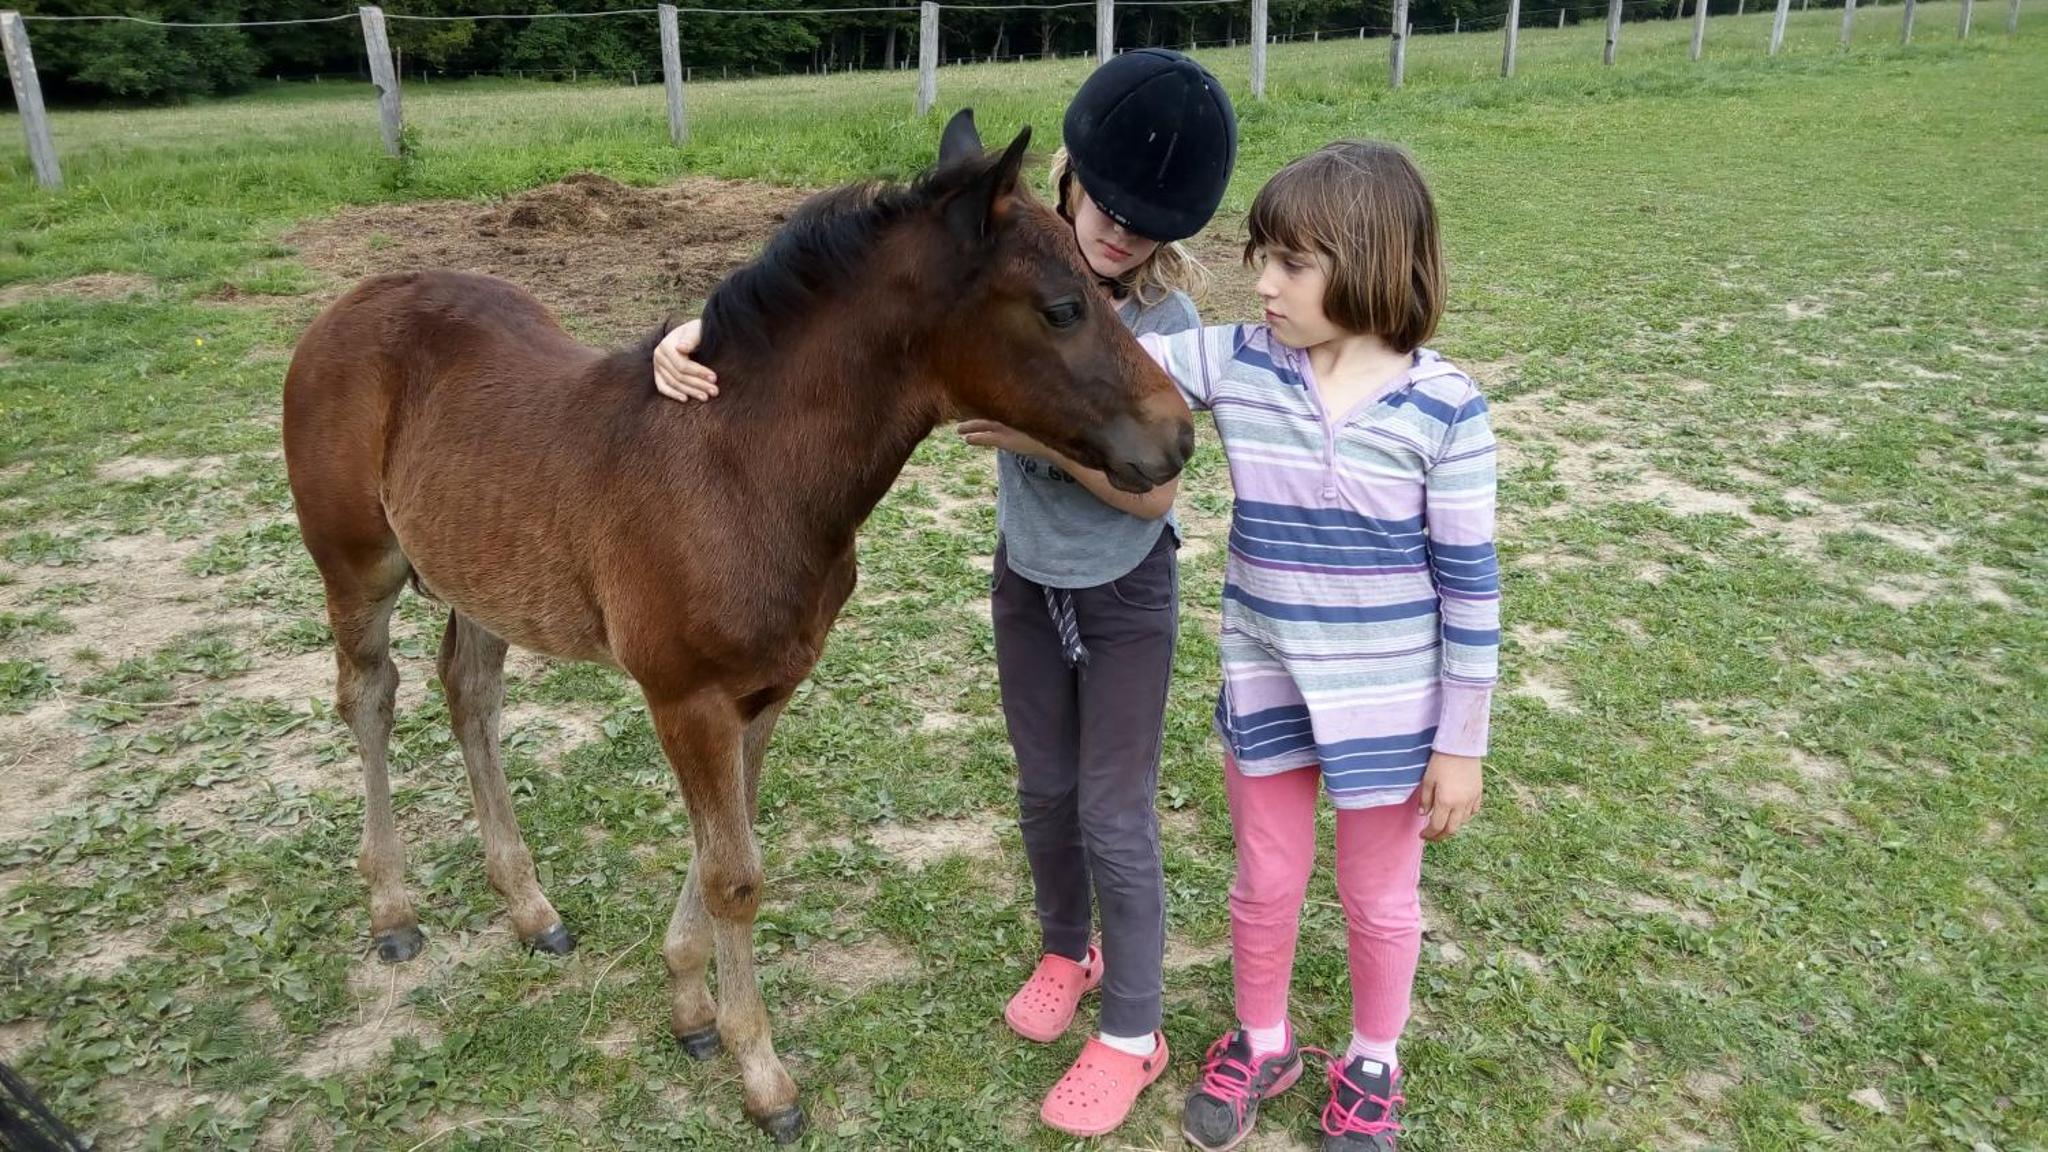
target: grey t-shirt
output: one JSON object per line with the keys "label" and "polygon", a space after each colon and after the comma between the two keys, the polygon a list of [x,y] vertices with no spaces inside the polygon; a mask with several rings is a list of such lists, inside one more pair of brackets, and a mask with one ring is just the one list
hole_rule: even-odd
{"label": "grey t-shirt", "polygon": [[[1066,472],[1040,459],[998,451],[998,526],[1005,542],[1009,569],[1037,583],[1058,588],[1096,587],[1127,575],[1149,554],[1163,528],[1180,534],[1173,512],[1158,521],[1139,518],[1106,505]],[[1117,314],[1135,334],[1169,335],[1201,325],[1194,304],[1186,294],[1175,290],[1156,304],[1143,308],[1134,297],[1122,301]]]}

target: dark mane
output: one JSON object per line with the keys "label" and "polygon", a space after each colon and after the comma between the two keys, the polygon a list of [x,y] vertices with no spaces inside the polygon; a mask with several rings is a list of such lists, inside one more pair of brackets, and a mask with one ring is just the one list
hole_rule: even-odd
{"label": "dark mane", "polygon": [[805,201],[775,234],[758,257],[727,276],[708,296],[703,311],[703,336],[696,358],[710,363],[725,349],[772,350],[777,332],[825,296],[859,276],[876,241],[892,225],[969,182],[988,165],[977,160],[931,168],[907,185],[881,182],[856,183],[825,191]]}

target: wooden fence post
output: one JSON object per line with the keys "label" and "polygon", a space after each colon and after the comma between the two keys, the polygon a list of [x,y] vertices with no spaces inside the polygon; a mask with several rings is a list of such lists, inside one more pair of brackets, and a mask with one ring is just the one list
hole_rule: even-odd
{"label": "wooden fence post", "polygon": [[1606,28],[1605,45],[1603,51],[1603,64],[1612,66],[1616,61],[1623,6],[1623,0],[1609,0]]}
{"label": "wooden fence post", "polygon": [[1109,60],[1115,53],[1115,27],[1114,0],[1096,0],[1096,63],[1098,67]]}
{"label": "wooden fence post", "polygon": [[2006,30],[2009,35],[2017,34],[2020,10],[2020,0],[2010,0],[2006,26]]}
{"label": "wooden fence post", "polygon": [[1501,73],[1504,78],[1512,78],[1515,70],[1520,8],[1520,0],[1510,0],[1505,19],[1505,35]]}
{"label": "wooden fence post", "polygon": [[1856,0],[1844,0],[1843,16],[1839,38],[1840,48],[1846,51],[1851,47],[1853,26],[1856,9]]}
{"label": "wooden fence post", "polygon": [[681,146],[687,139],[687,125],[684,95],[684,73],[680,55],[677,9],[673,4],[661,3],[658,7],[659,34],[670,135],[673,144]]}
{"label": "wooden fence post", "polygon": [[1251,89],[1255,99],[1264,100],[1266,96],[1269,0],[1252,0],[1250,49],[1251,53]]}
{"label": "wooden fence post", "polygon": [[1778,0],[1769,42],[1768,54],[1774,56],[1778,54],[1782,46],[1787,19],[1789,14],[1790,0]]}
{"label": "wooden fence post", "polygon": [[939,5],[931,0],[922,0],[920,7],[919,43],[919,74],[916,99],[917,116],[924,117],[936,105],[939,49]]}
{"label": "wooden fence post", "polygon": [[1557,30],[1563,30],[1566,22],[1567,9],[1561,6],[1558,11]]}
{"label": "wooden fence post", "polygon": [[1392,18],[1392,31],[1390,49],[1390,84],[1393,89],[1399,89],[1403,86],[1405,70],[1405,51],[1409,28],[1408,13],[1409,9],[1408,0],[1395,0]]}
{"label": "wooden fence post", "polygon": [[20,116],[37,184],[44,189],[59,190],[63,185],[60,167],[49,128],[47,116],[25,26],[19,12],[0,10],[0,41],[4,41],[4,50],[16,105]]}
{"label": "wooden fence post", "polygon": [[1697,62],[1702,56],[1709,4],[1709,0],[1695,0],[1694,24],[1690,46],[1690,59]]}
{"label": "wooden fence post", "polygon": [[1902,45],[1910,45],[1912,38],[1916,4],[1916,0],[1904,0],[1904,9],[1902,23]]}
{"label": "wooden fence post", "polygon": [[402,122],[398,81],[395,77],[386,31],[384,14],[378,6],[361,6],[359,12],[372,80],[379,93],[379,107],[382,133],[388,156],[399,157],[402,153]]}
{"label": "wooden fence post", "polygon": [[1973,0],[1963,0],[1961,8],[1958,36],[1959,40],[1967,40],[1971,27],[1973,12]]}

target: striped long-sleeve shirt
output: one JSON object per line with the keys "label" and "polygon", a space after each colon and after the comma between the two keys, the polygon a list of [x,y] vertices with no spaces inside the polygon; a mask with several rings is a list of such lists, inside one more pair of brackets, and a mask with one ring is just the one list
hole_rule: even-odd
{"label": "striped long-sleeve shirt", "polygon": [[1410,370],[1348,413],[1326,414],[1305,352],[1282,345],[1264,326],[1227,326],[1140,339],[1180,385],[1191,406],[1212,411],[1235,487],[1222,619],[1223,680],[1215,715],[1217,729],[1243,772],[1263,776],[1320,764],[1332,802],[1349,809],[1401,802],[1419,785],[1432,749],[1468,756],[1485,755],[1499,638],[1499,586],[1495,545],[1495,446],[1486,403],[1468,376],[1430,350],[1417,350]]}

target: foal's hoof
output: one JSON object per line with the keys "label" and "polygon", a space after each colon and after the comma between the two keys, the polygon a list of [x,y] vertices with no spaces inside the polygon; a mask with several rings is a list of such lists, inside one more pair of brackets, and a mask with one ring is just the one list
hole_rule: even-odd
{"label": "foal's hoof", "polygon": [[792,1143],[801,1137],[807,1124],[801,1106],[794,1105],[786,1109],[766,1116],[749,1116],[760,1127],[779,1145]]}
{"label": "foal's hoof", "polygon": [[694,1060],[701,1061],[709,1060],[719,1052],[721,1047],[721,1037],[715,1024],[706,1028],[676,1035],[677,1042],[688,1056]]}
{"label": "foal's hoof", "polygon": [[564,924],[558,922],[551,927],[527,940],[527,946],[535,952],[564,957],[574,951],[577,939],[566,928]]}
{"label": "foal's hoof", "polygon": [[415,925],[395,929],[376,935],[374,941],[379,959],[385,963],[400,963],[413,959],[425,948],[424,933]]}

